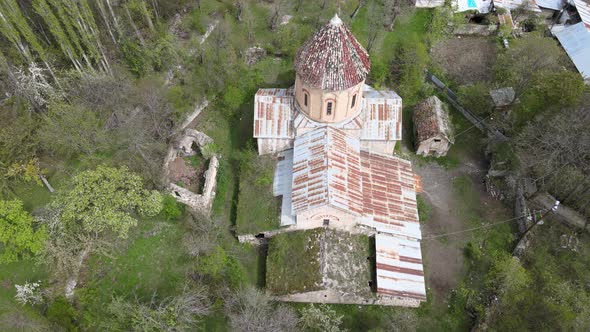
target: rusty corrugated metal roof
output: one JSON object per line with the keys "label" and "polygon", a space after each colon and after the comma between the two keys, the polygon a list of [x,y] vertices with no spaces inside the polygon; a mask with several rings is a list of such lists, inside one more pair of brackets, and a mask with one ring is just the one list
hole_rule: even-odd
{"label": "rusty corrugated metal roof", "polygon": [[400,158],[374,153],[360,149],[360,139],[347,135],[344,131],[328,126],[324,126],[302,134],[295,139],[294,150],[292,190],[292,211],[293,215],[318,207],[328,205],[339,208],[358,216],[361,223],[377,230],[417,239],[421,238],[416,199],[416,179],[409,161]]}
{"label": "rusty corrugated metal roof", "polygon": [[420,242],[416,240],[412,240],[386,234],[375,234],[376,258],[376,270],[377,294],[391,296],[414,299],[422,301],[426,301],[426,294]]}
{"label": "rusty corrugated metal roof", "polygon": [[338,208],[359,216],[362,211],[362,203],[360,161],[360,143],[358,139],[347,135],[344,131],[331,127],[325,126],[313,130],[296,137],[294,146],[292,192],[292,213],[296,214],[317,207],[328,205]]}
{"label": "rusty corrugated metal roof", "polygon": [[417,209],[415,179],[414,174],[409,161],[396,157],[383,155],[361,150],[362,187],[363,201],[363,217],[361,222],[367,226],[375,228],[379,231],[395,234],[420,240],[421,234]]}
{"label": "rusty corrugated metal roof", "polygon": [[293,89],[259,89],[255,96],[254,105],[254,137],[259,138],[293,138],[293,114],[294,110],[293,105]]}
{"label": "rusty corrugated metal roof", "polygon": [[361,115],[363,116],[363,125],[361,135],[361,140],[373,140],[390,141],[401,140],[402,136],[402,99],[393,91],[388,90],[382,91],[376,90],[366,84],[363,90],[363,111]]}

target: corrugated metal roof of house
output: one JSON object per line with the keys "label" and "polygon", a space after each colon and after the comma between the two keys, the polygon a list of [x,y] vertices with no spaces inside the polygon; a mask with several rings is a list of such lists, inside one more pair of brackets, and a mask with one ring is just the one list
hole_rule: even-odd
{"label": "corrugated metal roof of house", "polygon": [[376,234],[375,238],[376,254],[376,270],[377,294],[382,295],[414,299],[424,301],[426,300],[426,293],[420,242],[416,240],[411,240],[385,234]]}
{"label": "corrugated metal roof of house", "polygon": [[552,33],[556,36],[562,46],[582,76],[587,79],[590,78],[590,32],[585,27],[583,21],[574,25],[559,27],[561,30],[556,27],[552,29]]}
{"label": "corrugated metal roof of house", "polygon": [[376,90],[365,84],[363,91],[363,110],[361,115],[363,116],[363,122],[361,134],[361,140],[367,140],[393,141],[402,139],[402,99],[394,91],[386,90]]}
{"label": "corrugated metal roof of house", "polygon": [[259,89],[255,96],[254,107],[254,137],[259,138],[293,138],[293,114],[294,110],[293,105],[293,89]]}
{"label": "corrugated metal roof of house", "polygon": [[510,10],[514,9],[524,4],[526,4],[529,10],[533,11],[534,12],[541,12],[541,10],[538,5],[536,1],[537,0],[493,0],[494,6],[498,8],[502,8]]}
{"label": "corrugated metal roof of house", "polygon": [[574,0],[574,3],[577,10],[587,30],[590,31],[590,0]]}
{"label": "corrugated metal roof of house", "polygon": [[304,82],[316,88],[326,90],[345,90],[364,81],[370,69],[369,55],[362,45],[355,38],[350,31],[336,15],[332,20],[317,31],[299,50],[295,58],[295,70]]}
{"label": "corrugated metal roof of house", "polygon": [[292,194],[292,211],[294,215],[307,210],[326,205],[333,206],[358,216],[362,211],[362,201],[359,152],[361,147],[358,139],[347,135],[342,130],[325,126],[313,130],[296,137],[294,147]]}
{"label": "corrugated metal roof of house", "polygon": [[383,155],[360,150],[362,176],[363,216],[361,220],[362,224],[375,228],[379,231],[416,239],[421,239],[421,233],[418,215],[416,197],[416,179],[409,161],[397,157]]}
{"label": "corrugated metal roof of house", "polygon": [[443,0],[416,0],[415,7],[420,8],[431,8],[443,6],[445,1]]}
{"label": "corrugated metal roof of house", "polygon": [[562,0],[536,0],[538,6],[542,8],[546,8],[554,10],[561,10],[564,6],[566,1]]}

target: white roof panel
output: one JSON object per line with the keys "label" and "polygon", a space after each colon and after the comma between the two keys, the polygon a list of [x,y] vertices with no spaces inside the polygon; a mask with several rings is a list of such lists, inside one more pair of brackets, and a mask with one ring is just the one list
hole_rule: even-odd
{"label": "white roof panel", "polygon": [[416,240],[412,240],[386,234],[376,234],[375,238],[376,254],[376,271],[377,293],[381,295],[415,299],[422,301],[426,301],[426,292],[420,242]]}
{"label": "white roof panel", "polygon": [[584,23],[581,22],[574,25],[567,26],[563,28],[553,30],[553,32],[578,70],[584,78],[590,78],[590,32],[585,28]]}

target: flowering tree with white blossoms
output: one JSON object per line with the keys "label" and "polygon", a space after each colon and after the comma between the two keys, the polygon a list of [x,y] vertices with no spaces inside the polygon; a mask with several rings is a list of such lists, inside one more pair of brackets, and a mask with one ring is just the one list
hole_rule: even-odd
{"label": "flowering tree with white blossoms", "polygon": [[15,296],[15,300],[22,305],[30,304],[34,305],[40,303],[42,300],[42,296],[40,286],[41,280],[36,282],[30,283],[26,282],[24,285],[15,285],[16,290],[17,292]]}

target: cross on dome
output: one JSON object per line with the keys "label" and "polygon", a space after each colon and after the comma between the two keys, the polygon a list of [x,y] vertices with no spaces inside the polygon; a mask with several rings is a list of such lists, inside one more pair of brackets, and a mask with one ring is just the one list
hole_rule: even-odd
{"label": "cross on dome", "polygon": [[338,26],[342,25],[343,22],[342,21],[336,13],[332,18],[329,23],[334,26]]}

